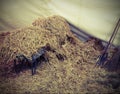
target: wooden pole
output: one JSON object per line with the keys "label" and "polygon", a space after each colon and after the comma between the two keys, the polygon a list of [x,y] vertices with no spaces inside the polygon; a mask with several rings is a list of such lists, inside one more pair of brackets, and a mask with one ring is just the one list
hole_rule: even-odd
{"label": "wooden pole", "polygon": [[118,30],[120,26],[120,17],[116,25],[116,27],[115,27],[113,32],[106,47],[103,53],[101,53],[103,54],[99,56],[99,60],[97,62],[95,66],[99,65],[97,66],[103,66],[105,61],[107,60],[108,56],[108,55],[107,51],[111,43],[111,41],[112,43],[114,39],[116,34],[117,34]]}
{"label": "wooden pole", "polygon": [[116,37],[113,35],[116,35],[118,31],[120,24],[120,17],[117,23],[115,28],[114,29],[113,33],[112,34],[106,47],[104,53],[106,53],[108,49],[110,44],[111,44],[111,40],[113,43],[113,40],[112,39]]}

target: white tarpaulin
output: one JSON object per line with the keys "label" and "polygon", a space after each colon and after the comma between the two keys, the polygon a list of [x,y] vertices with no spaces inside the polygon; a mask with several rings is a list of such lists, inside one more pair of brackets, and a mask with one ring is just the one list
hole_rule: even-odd
{"label": "white tarpaulin", "polygon": [[[58,14],[64,17],[73,24],[75,25],[84,31],[92,35],[102,39],[108,41],[115,26],[119,17],[120,17],[120,1],[118,0],[1,0],[0,3],[0,31],[9,31],[14,29],[23,27],[31,25],[32,22],[39,17],[48,16]],[[120,41],[120,28],[119,31],[115,40],[115,44],[119,45],[120,44],[119,39]]]}

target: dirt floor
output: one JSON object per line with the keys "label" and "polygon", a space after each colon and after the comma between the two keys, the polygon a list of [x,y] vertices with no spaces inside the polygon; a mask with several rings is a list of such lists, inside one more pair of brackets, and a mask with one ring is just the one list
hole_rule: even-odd
{"label": "dirt floor", "polygon": [[[12,31],[10,34],[9,32],[0,34],[0,44],[1,42],[0,49],[0,93],[3,94],[36,94],[57,93],[64,94],[68,93],[75,94],[75,93],[84,94],[88,93],[93,94],[113,93],[118,94],[120,93],[120,73],[118,72],[109,72],[103,68],[101,68],[95,67],[96,60],[101,51],[102,47],[101,45],[96,45],[96,41],[94,39],[84,43],[81,41],[73,34],[70,31],[69,25],[67,23],[62,17],[58,16],[51,16],[53,17],[44,18],[40,18],[33,22],[32,26],[26,27],[18,30]],[[43,62],[37,66],[37,73],[34,75],[31,74],[31,69],[26,69],[22,71],[18,74],[15,73],[13,69],[13,61],[18,54],[24,54],[27,58],[31,58],[32,53],[33,54],[38,52],[36,51],[47,44],[49,44],[52,51],[47,51],[47,55],[49,60],[49,63],[45,62]],[[63,56],[60,58],[58,58],[58,54],[59,55]]]}

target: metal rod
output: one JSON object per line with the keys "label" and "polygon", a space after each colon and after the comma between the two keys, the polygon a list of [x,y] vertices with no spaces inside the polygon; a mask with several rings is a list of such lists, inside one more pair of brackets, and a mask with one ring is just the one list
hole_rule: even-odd
{"label": "metal rod", "polygon": [[[70,27],[72,33],[73,32],[81,41],[86,42],[87,41],[92,37],[98,39],[102,42],[103,46],[105,46],[105,48],[108,44],[108,42],[104,40],[103,40],[91,35],[77,27],[68,21],[67,21]],[[113,44],[111,44],[112,47],[117,47]]]}

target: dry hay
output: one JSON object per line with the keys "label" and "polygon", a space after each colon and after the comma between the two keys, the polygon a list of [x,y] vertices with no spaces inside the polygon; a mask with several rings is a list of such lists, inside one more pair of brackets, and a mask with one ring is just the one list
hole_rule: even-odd
{"label": "dry hay", "polygon": [[[62,17],[58,16],[54,16],[52,17],[44,18],[40,18],[37,20],[33,22],[33,26],[28,27],[14,31],[7,35],[2,43],[1,47],[0,48],[1,52],[0,53],[0,78],[1,76],[0,83],[0,91],[3,93],[14,93],[18,94],[25,93],[37,93],[35,94],[44,93],[97,93],[111,93],[115,92],[118,93],[120,88],[120,86],[116,86],[119,84],[119,80],[120,74],[114,73],[110,73],[102,69],[96,68],[94,68],[95,63],[96,59],[100,52],[96,49],[94,47],[96,46],[94,41],[91,41],[84,43],[77,39],[70,31],[69,25],[67,23]],[[50,65],[43,63],[37,67],[37,74],[33,76],[31,76],[31,72],[32,71],[28,70],[21,72],[18,76],[12,77],[7,77],[13,64],[13,60],[17,54],[23,54],[28,57],[31,57],[32,54],[36,52],[39,48],[46,45],[48,42],[52,48],[58,53],[65,56],[64,61],[61,61],[57,58],[55,53],[51,52],[52,51],[47,52],[51,65]]]}

